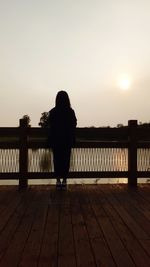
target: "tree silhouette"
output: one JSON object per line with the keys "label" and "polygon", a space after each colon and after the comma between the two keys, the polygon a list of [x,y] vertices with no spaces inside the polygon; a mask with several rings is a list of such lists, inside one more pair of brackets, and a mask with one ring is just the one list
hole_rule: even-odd
{"label": "tree silhouette", "polygon": [[48,114],[50,113],[46,112],[43,112],[41,115],[40,122],[38,124],[40,127],[44,128],[48,127]]}
{"label": "tree silhouette", "polygon": [[22,119],[27,121],[27,127],[31,127],[30,123],[31,121],[30,117],[28,116],[30,115],[22,115],[24,116],[20,119]]}

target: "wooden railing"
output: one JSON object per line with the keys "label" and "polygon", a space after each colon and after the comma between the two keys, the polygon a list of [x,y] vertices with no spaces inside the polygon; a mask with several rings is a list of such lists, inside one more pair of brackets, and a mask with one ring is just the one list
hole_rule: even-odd
{"label": "wooden railing", "polygon": [[[115,128],[76,128],[76,142],[75,149],[79,148],[88,151],[91,149],[93,157],[95,153],[93,149],[105,149],[108,156],[110,149],[127,149],[127,169],[119,170],[113,169],[115,170],[101,170],[101,168],[94,170],[78,170],[70,171],[69,178],[119,178],[124,177],[128,178],[128,184],[131,186],[137,186],[137,178],[144,177],[150,177],[150,170],[149,166],[144,170],[138,170],[137,161],[137,153],[138,149],[150,149],[150,127],[145,128],[139,127],[136,120],[130,120],[127,127]],[[0,152],[17,150],[19,154],[18,162],[19,166],[18,171],[7,171],[7,156],[5,155],[6,170],[1,172],[2,165],[0,171],[0,179],[6,180],[15,179],[19,179],[19,188],[26,188],[28,184],[28,179],[39,179],[54,178],[54,171],[29,171],[28,168],[29,161],[28,160],[28,152],[30,149],[35,150],[48,148],[48,129],[36,128],[27,127],[27,121],[21,119],[19,128],[0,128]],[[97,164],[101,164],[98,160],[98,154],[97,157]],[[4,164],[1,161],[0,165]],[[149,165],[150,165],[150,157],[149,159]],[[107,165],[107,158],[105,162]]]}

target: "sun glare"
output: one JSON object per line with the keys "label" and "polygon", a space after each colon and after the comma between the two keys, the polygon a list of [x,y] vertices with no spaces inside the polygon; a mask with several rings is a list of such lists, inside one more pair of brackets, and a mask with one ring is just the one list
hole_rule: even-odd
{"label": "sun glare", "polygon": [[123,90],[128,90],[130,87],[131,83],[130,78],[126,76],[122,76],[119,80],[118,85],[119,83],[119,88]]}

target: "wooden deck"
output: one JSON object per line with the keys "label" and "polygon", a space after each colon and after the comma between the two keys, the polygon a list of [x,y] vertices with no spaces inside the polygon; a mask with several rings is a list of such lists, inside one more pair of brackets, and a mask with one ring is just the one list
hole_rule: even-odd
{"label": "wooden deck", "polygon": [[48,267],[116,267],[131,267],[135,266],[142,267],[150,267],[150,185],[141,185],[136,189],[130,189],[125,185],[70,185],[68,191],[64,192],[56,191],[54,186],[32,186],[26,191],[18,191],[16,186],[0,187],[0,267],[7,267],[22,266],[26,267],[35,266]]}

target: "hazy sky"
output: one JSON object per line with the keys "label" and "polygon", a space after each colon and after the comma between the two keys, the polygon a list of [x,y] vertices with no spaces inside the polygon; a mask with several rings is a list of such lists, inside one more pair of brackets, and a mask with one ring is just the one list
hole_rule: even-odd
{"label": "hazy sky", "polygon": [[[149,114],[150,108],[150,0],[30,0],[0,0],[0,111],[0,126],[18,126],[18,120],[27,113],[30,117],[32,126],[37,126],[42,112],[50,110],[54,105],[56,93],[62,89],[67,91],[70,97],[72,106],[75,110],[78,121],[78,126],[114,126],[120,123],[127,124],[128,119],[137,119],[143,122],[149,122],[150,118]],[[119,80],[124,73],[131,83],[128,90],[122,90],[118,85]]]}

